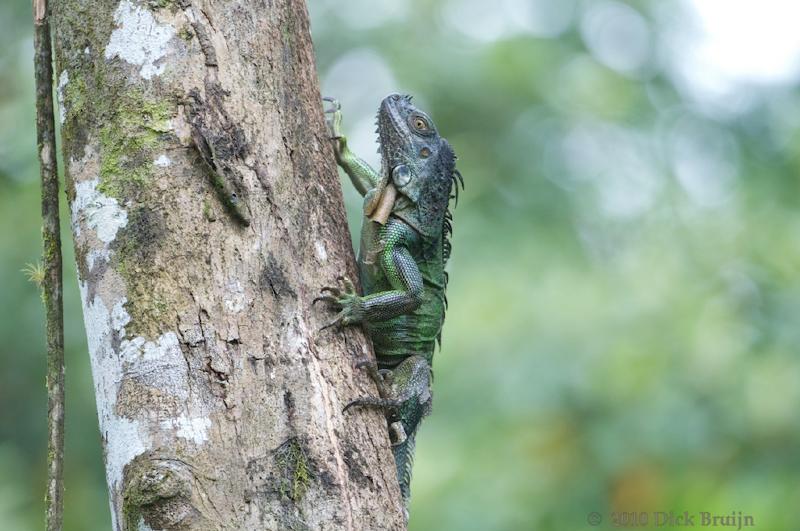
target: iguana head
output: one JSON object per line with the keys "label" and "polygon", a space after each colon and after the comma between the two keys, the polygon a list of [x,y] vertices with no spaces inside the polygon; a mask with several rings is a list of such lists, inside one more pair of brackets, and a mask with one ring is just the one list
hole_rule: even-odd
{"label": "iguana head", "polygon": [[455,175],[455,155],[447,141],[440,136],[430,117],[412,104],[410,96],[391,94],[382,101],[378,114],[378,130],[383,174],[389,176],[390,180],[401,196],[396,202],[393,214],[403,219],[422,234],[433,240],[441,235]]}

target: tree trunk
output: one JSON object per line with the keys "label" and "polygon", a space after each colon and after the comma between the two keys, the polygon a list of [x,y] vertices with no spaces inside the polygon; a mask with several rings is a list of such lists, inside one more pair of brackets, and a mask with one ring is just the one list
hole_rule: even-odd
{"label": "tree trunk", "polygon": [[45,497],[45,526],[47,531],[61,531],[63,523],[63,473],[64,427],[64,350],[62,265],[59,208],[59,196],[52,82],[53,78],[49,10],[46,0],[37,0],[33,3],[34,13],[34,61],[36,96],[36,113],[37,143],[40,167],[43,250],[43,274],[41,286],[46,318],[47,356],[47,370],[46,383],[48,395],[48,455],[47,459],[48,479]]}
{"label": "tree trunk", "polygon": [[360,331],[317,331],[331,315],[310,305],[319,288],[344,273],[355,279],[355,268],[333,156],[325,129],[305,6],[301,0],[61,0],[54,5],[53,24],[66,182],[112,512],[115,530],[146,529],[404,529],[402,510],[384,418],[378,412],[340,412],[349,399],[377,392],[354,362],[372,355]]}

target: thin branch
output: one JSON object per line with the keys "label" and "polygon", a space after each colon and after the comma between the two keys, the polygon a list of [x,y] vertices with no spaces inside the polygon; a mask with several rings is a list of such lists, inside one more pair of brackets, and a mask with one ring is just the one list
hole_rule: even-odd
{"label": "thin branch", "polygon": [[46,494],[46,531],[61,531],[63,519],[63,457],[64,435],[64,356],[62,286],[62,266],[60,234],[58,185],[53,100],[53,74],[47,0],[34,0],[34,63],[36,90],[37,132],[38,153],[40,164],[44,251],[43,256],[44,268],[43,295],[46,316],[48,417],[48,482]]}

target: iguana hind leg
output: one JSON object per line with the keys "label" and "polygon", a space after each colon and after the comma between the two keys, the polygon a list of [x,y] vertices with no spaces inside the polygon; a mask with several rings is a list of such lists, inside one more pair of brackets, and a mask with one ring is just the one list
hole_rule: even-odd
{"label": "iguana hind leg", "polygon": [[[383,409],[386,413],[401,492],[406,506],[409,500],[415,436],[422,418],[430,413],[432,400],[430,387],[431,383],[431,370],[427,360],[420,356],[414,355],[405,359],[391,371],[389,377],[379,376],[383,384],[388,383],[388,396],[380,398],[370,397],[357,399],[349,403],[344,410],[354,406],[373,407]],[[370,373],[378,375],[377,371]]]}
{"label": "iguana hind leg", "polygon": [[356,399],[347,404],[344,409],[345,411],[354,406],[374,407],[383,409],[390,413],[394,412],[400,414],[402,409],[415,404],[429,406],[431,401],[430,384],[431,380],[429,363],[422,357],[414,355],[405,359],[393,369],[378,369],[376,363],[367,361],[359,363],[357,367],[366,369],[378,388],[380,397],[365,397]]}

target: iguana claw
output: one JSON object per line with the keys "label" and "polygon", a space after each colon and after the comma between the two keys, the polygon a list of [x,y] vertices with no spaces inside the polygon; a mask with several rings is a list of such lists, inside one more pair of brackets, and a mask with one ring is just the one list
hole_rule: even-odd
{"label": "iguana claw", "polygon": [[317,297],[312,301],[312,305],[320,301],[328,303],[332,305],[334,309],[340,310],[336,317],[319,329],[322,330],[335,326],[344,326],[361,322],[363,318],[363,305],[361,297],[357,293],[354,284],[347,277],[341,276],[337,279],[343,286],[343,288],[333,287],[323,287],[320,291],[323,293],[327,292],[331,295],[321,295]]}
{"label": "iguana claw", "polygon": [[333,287],[325,286],[320,289],[321,294],[327,291],[327,292],[331,293],[332,296],[337,297],[341,296],[341,290],[337,287]]}
{"label": "iguana claw", "polygon": [[401,401],[394,399],[387,399],[371,397],[362,397],[354,400],[350,402],[343,408],[343,412],[345,412],[350,408],[355,406],[372,407],[380,409],[386,409],[397,408],[403,405]]}
{"label": "iguana claw", "polygon": [[376,385],[380,398],[389,398],[390,393],[389,388],[391,381],[391,377],[392,371],[387,369],[378,369],[377,363],[373,360],[369,359],[361,359],[356,365],[356,369],[365,369],[370,377]]}

